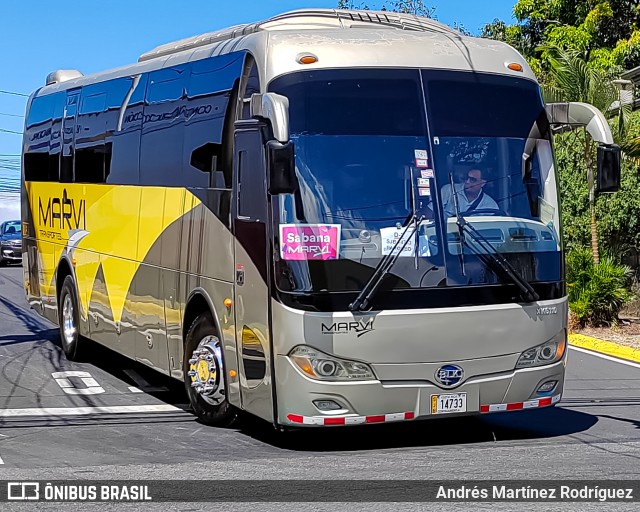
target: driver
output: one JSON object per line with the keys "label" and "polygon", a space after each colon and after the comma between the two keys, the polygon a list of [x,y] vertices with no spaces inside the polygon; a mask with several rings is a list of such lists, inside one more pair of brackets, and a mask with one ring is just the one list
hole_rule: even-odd
{"label": "driver", "polygon": [[[499,210],[497,203],[488,195],[484,193],[483,188],[487,182],[484,178],[482,170],[473,167],[468,173],[464,182],[459,184],[454,184],[454,187],[461,215],[474,210]],[[451,185],[447,184],[442,187],[442,202],[445,213],[448,217],[452,217],[456,215],[454,198],[451,192]]]}

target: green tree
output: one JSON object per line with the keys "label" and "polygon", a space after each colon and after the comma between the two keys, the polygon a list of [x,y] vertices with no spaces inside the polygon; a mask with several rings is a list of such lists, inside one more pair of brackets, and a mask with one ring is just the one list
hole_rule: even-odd
{"label": "green tree", "polygon": [[[382,4],[379,10],[411,14],[423,17],[435,19],[435,12],[436,8],[433,6],[429,6],[422,0],[391,0]],[[356,9],[369,10],[376,5],[370,6],[363,1],[361,2],[350,0],[339,0],[337,7],[341,9]],[[467,30],[462,27],[463,30]]]}
{"label": "green tree", "polygon": [[360,10],[369,10],[369,8],[364,2],[360,1],[361,2],[350,0],[339,0],[338,3],[337,8],[341,9]]}
{"label": "green tree", "polygon": [[396,12],[411,14],[428,18],[434,18],[436,8],[432,6],[428,6],[421,0],[393,0],[384,4],[383,9],[386,10],[390,10]]}
{"label": "green tree", "polygon": [[632,296],[628,289],[629,283],[632,273],[629,267],[621,265],[609,256],[605,256],[599,264],[594,261],[589,251],[583,249],[574,251],[567,256],[567,280],[571,313],[575,316],[580,325],[590,324],[596,326],[617,324],[619,311],[628,303]]}
{"label": "green tree", "polygon": [[548,64],[545,58],[544,48],[549,46],[580,52],[590,66],[615,74],[640,64],[640,10],[637,0],[518,0],[513,10],[517,23],[509,26],[499,19],[486,25],[482,31],[482,36],[503,41],[520,51],[529,61],[540,78],[544,79]]}

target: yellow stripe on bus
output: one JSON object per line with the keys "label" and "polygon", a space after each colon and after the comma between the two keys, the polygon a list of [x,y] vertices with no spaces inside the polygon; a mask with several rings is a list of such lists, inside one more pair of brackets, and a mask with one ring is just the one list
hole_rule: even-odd
{"label": "yellow stripe on bus", "polygon": [[109,303],[115,322],[121,322],[124,305],[135,273],[154,243],[166,228],[186,213],[200,204],[199,200],[182,188],[151,187],[53,183],[28,183],[27,187],[44,278],[43,291],[46,295],[53,295],[53,276],[63,252],[68,249],[69,238],[75,236],[81,237],[74,247],[73,258],[76,262],[76,274],[82,313],[85,318],[98,267],[102,265]]}

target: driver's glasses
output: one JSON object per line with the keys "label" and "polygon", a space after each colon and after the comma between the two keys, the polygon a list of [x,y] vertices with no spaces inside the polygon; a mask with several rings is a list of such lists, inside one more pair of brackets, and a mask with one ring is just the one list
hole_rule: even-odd
{"label": "driver's glasses", "polygon": [[476,183],[482,180],[480,179],[482,178],[478,178],[471,176],[467,176],[466,180],[465,181],[472,183]]}

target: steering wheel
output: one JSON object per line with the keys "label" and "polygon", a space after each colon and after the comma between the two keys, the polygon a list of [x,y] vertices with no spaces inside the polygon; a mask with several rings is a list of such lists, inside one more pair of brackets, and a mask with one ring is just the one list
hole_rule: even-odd
{"label": "steering wheel", "polygon": [[486,208],[481,209],[476,209],[460,213],[463,216],[467,216],[488,215],[503,216],[507,216],[506,212],[500,209]]}

